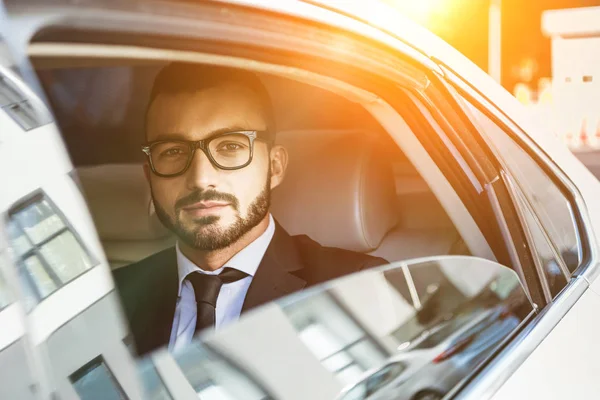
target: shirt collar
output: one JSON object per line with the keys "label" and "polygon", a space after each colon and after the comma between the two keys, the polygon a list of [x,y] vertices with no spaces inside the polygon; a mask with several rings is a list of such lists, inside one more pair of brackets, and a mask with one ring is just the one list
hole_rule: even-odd
{"label": "shirt collar", "polygon": [[179,281],[179,295],[181,295],[181,289],[185,278],[192,272],[198,272],[211,275],[217,275],[226,267],[233,268],[243,272],[253,277],[255,274],[269,245],[273,237],[275,230],[275,225],[273,217],[269,213],[269,224],[264,233],[236,254],[220,268],[214,271],[206,271],[201,269],[184,255],[180,250],[178,243],[176,245],[177,262]]}

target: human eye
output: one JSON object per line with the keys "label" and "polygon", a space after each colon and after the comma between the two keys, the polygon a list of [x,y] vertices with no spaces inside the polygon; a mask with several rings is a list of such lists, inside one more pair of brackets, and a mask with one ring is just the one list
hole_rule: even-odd
{"label": "human eye", "polygon": [[221,142],[217,148],[217,151],[234,152],[243,150],[247,147],[242,144],[242,143],[231,141],[227,142]]}
{"label": "human eye", "polygon": [[183,156],[187,156],[189,149],[184,144],[174,143],[164,143],[159,145],[154,149],[154,153],[161,158],[175,158]]}
{"label": "human eye", "polygon": [[175,156],[183,154],[183,150],[180,148],[171,148],[163,151],[162,155],[165,156]]}

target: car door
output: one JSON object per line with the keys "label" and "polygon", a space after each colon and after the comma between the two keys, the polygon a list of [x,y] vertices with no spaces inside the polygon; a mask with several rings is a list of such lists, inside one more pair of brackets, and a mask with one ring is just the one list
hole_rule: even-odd
{"label": "car door", "polygon": [[32,72],[26,59],[14,63],[13,50],[19,46],[10,29],[0,31],[0,179],[3,188],[0,197],[0,304],[2,351],[2,381],[0,392],[1,398],[87,398],[101,388],[105,398],[140,397],[131,356],[124,341],[128,335],[127,327],[121,317],[120,307],[108,267],[81,192],[72,173],[72,166],[58,130],[45,106],[34,92],[23,71]]}
{"label": "car door", "polygon": [[[596,208],[584,202],[581,191],[596,191],[599,184],[584,173],[577,173],[578,164],[573,155],[557,166],[540,147],[505,114],[465,81],[448,70],[453,93],[481,135],[501,162],[508,176],[510,190],[534,253],[536,269],[541,281],[547,304],[523,336],[512,344],[510,349],[477,378],[470,389],[461,394],[460,398],[491,396],[495,399],[523,398],[563,398],[567,396],[595,397],[600,389],[597,379],[599,346],[596,338],[600,331],[600,325],[594,316],[600,306],[597,288],[598,263],[593,218],[588,207]],[[585,188],[574,185],[571,179],[585,183]],[[569,170],[574,171],[569,177],[564,173]]]}
{"label": "car door", "polygon": [[[450,141],[454,144],[450,146],[440,138],[436,138],[440,152],[441,153],[435,156],[439,167],[443,173],[455,175],[457,181],[454,187],[449,185],[445,187],[448,189],[447,196],[442,196],[442,200],[446,202],[449,208],[451,206],[457,208],[457,204],[460,205],[460,201],[450,204],[450,197],[454,201],[457,197],[456,192],[460,192],[463,197],[464,202],[469,202],[475,208],[477,207],[478,199],[480,204],[487,209],[487,211],[478,213],[474,212],[462,214],[463,218],[464,235],[473,239],[473,243],[481,240],[482,235],[479,231],[478,225],[487,226],[493,225],[496,233],[490,236],[500,236],[507,231],[512,231],[511,240],[505,240],[497,239],[507,248],[502,252],[508,254],[502,259],[506,264],[510,263],[517,270],[517,265],[521,265],[523,269],[522,278],[532,291],[537,293],[537,289],[532,288],[536,285],[537,280],[542,279],[537,275],[536,264],[532,261],[529,266],[526,252],[522,251],[520,244],[527,243],[527,252],[530,244],[523,239],[519,234],[523,229],[519,219],[513,219],[511,223],[513,228],[500,227],[501,222],[505,221],[505,225],[510,225],[504,220],[508,219],[505,215],[512,215],[516,213],[515,209],[519,209],[523,206],[518,201],[524,202],[526,199],[519,200],[519,194],[511,192],[508,184],[511,182],[508,176],[506,180],[508,186],[504,187],[504,181],[494,180],[495,176],[494,174],[495,170],[486,170],[482,168],[483,162],[476,160],[485,160],[478,154],[473,154],[464,144],[460,145],[459,141],[460,137],[456,137]],[[346,74],[344,68],[335,69],[331,68],[331,64],[327,65],[318,65],[313,58],[306,56],[312,51],[316,51],[305,41],[303,41],[304,37],[299,32],[305,31],[296,31],[296,42],[291,39],[295,36],[286,37],[286,40],[290,40],[299,47],[303,46],[305,58],[299,57],[294,58],[296,68],[305,68],[325,74],[337,74],[336,78],[347,79],[349,82],[353,74]],[[396,55],[396,53],[388,48],[382,51],[378,46],[362,46],[364,43],[360,40],[355,41],[349,40],[350,36],[353,40],[357,37],[349,35],[347,31],[342,31],[342,33],[335,37],[337,45],[331,48],[345,55],[353,52],[341,51],[345,48],[341,44],[348,46],[355,46],[361,50],[354,52],[358,56],[365,54],[372,54],[377,55],[372,57],[362,57],[362,62],[375,64],[379,61],[384,59],[386,55],[392,54]],[[110,13],[101,14],[105,19],[95,19],[88,14],[83,13],[81,18],[86,17],[92,28],[100,29],[100,22],[105,22],[102,40],[95,38],[99,42],[104,42],[116,39],[118,44],[120,40],[126,39],[137,45],[143,44],[143,41],[133,41],[132,37],[126,37],[121,32],[117,32],[116,27],[120,20],[110,18]],[[396,91],[396,85],[400,82],[405,85],[407,85],[406,75],[410,76],[410,74],[404,75],[393,69],[408,68],[405,64],[399,63],[395,58],[387,65],[385,71],[389,74],[384,81],[383,84],[377,80],[376,85],[371,82],[366,82],[373,85],[363,84],[371,89],[383,90],[382,87],[388,90]],[[401,53],[403,57],[410,53],[412,56],[411,61],[421,65],[416,69],[422,73],[413,75],[420,79],[434,73],[439,73],[438,68],[431,65],[431,60],[423,60],[423,54],[417,55],[403,47],[404,53],[397,49],[401,46],[397,45],[396,52]],[[84,364],[84,369],[73,376],[72,381],[78,382],[80,376],[85,376],[84,372],[89,371],[93,371],[100,372],[101,377],[108,378],[103,381],[111,381],[110,374],[106,372],[106,366],[94,358],[87,361],[97,361],[89,365]],[[155,15],[149,15],[147,19],[142,23],[140,18],[133,18],[138,25],[135,25],[138,30],[145,26],[148,31],[148,25],[156,26],[160,25],[159,22],[164,23],[168,22],[165,18],[161,18],[161,8],[151,9]],[[447,119],[443,124],[438,131],[434,132],[445,134],[450,132],[457,135],[463,127],[457,128],[455,123]],[[186,35],[191,36],[196,34],[201,36],[196,29],[200,26],[205,29],[207,29],[208,24],[202,25],[197,21],[193,21],[194,23],[187,27]],[[548,300],[547,296],[553,294],[548,290],[540,290],[541,296],[534,298],[539,307],[543,307]],[[194,46],[204,45],[203,49],[211,48],[209,43],[198,40],[197,42],[187,43],[185,48],[189,51],[193,51]],[[375,97],[371,103],[373,112],[382,112],[383,102]],[[290,48],[290,42],[271,40],[271,47]],[[65,32],[56,31],[52,33],[56,36],[49,35],[45,39],[65,40]],[[413,85],[422,89],[432,82],[424,80],[422,82],[415,78]],[[215,20],[229,18],[230,13],[217,10]],[[264,39],[265,35],[254,36],[250,35],[243,39],[253,40],[264,45],[264,43],[258,40]],[[92,40],[92,36],[87,36],[81,35],[76,37],[76,39],[83,43],[87,40]],[[480,250],[476,245],[472,247],[481,252],[481,254],[493,254],[491,250],[487,249]],[[421,147],[413,145],[419,155],[428,155],[427,151],[423,153]],[[282,26],[289,28],[289,20],[282,17]],[[248,52],[248,48],[243,48],[247,57],[253,57],[255,53]],[[253,12],[245,10],[239,14],[249,17]],[[421,98],[417,98],[415,104],[421,104],[427,99]],[[292,63],[289,59],[281,58],[281,64]],[[387,36],[385,40],[381,40],[388,45],[393,41]],[[407,135],[400,140],[408,141],[413,139]],[[211,31],[211,34],[219,33],[225,36],[224,31]],[[557,259],[560,274],[564,272],[560,263]],[[273,51],[269,56],[274,57],[280,53]],[[481,190],[481,186],[490,184],[485,191]],[[369,32],[368,28],[361,25],[363,32]],[[142,39],[146,40],[155,39],[157,38],[149,36]],[[255,16],[265,17],[261,12],[257,12]],[[342,86],[337,89],[343,91],[349,88]],[[549,253],[553,256],[555,251],[550,247]],[[347,28],[357,21],[350,22],[345,20],[348,24]],[[292,28],[297,29],[305,25],[300,24]],[[336,60],[342,67],[348,67],[338,60]],[[359,99],[359,95],[350,91],[350,95],[354,95]],[[385,126],[392,130],[392,122]],[[435,178],[440,179],[444,177],[438,173]],[[476,183],[480,185],[480,190],[475,190]],[[353,29],[353,35],[356,35],[359,29]],[[508,199],[512,201],[512,208],[509,207]],[[486,216],[490,217],[490,221],[483,221]],[[464,191],[456,188],[460,186],[465,187]],[[317,14],[321,11],[313,9],[311,10]],[[181,18],[183,10],[179,9],[179,14]],[[75,37],[71,35],[68,39],[72,41]],[[351,82],[358,85],[357,79]],[[261,26],[272,26],[269,24],[262,24]],[[237,18],[237,14],[234,13],[233,19]],[[540,235],[545,238],[543,231]],[[392,64],[395,68],[388,68]],[[247,21],[253,21],[250,17]],[[373,40],[372,34],[369,40]],[[425,140],[422,137],[417,140]],[[538,266],[542,266],[538,260]],[[502,207],[511,208],[509,209],[503,209]],[[340,28],[338,23],[336,29]],[[358,63],[356,59],[351,60]],[[20,209],[16,208],[15,213]],[[289,14],[294,14],[290,10]],[[228,40],[232,40],[230,35]],[[377,67],[382,67],[378,63]],[[382,79],[380,75],[377,79]],[[290,30],[285,31],[289,34]],[[348,59],[342,60],[348,62]],[[364,67],[361,72],[364,73]],[[430,153],[434,152],[433,148]],[[474,180],[471,175],[475,176]],[[471,199],[467,200],[470,195]],[[212,8],[212,12],[216,11]],[[535,246],[532,242],[531,246]],[[424,69],[426,73],[422,72]],[[495,184],[499,182],[502,184]],[[474,187],[467,187],[470,185]]]}

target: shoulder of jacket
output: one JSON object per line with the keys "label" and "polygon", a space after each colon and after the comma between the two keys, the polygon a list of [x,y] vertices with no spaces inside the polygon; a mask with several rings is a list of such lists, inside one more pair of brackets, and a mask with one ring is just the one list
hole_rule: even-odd
{"label": "shoulder of jacket", "polygon": [[298,235],[293,237],[295,243],[304,263],[307,267],[318,266],[324,263],[333,262],[337,264],[344,263],[349,268],[353,270],[358,270],[371,267],[388,264],[388,262],[384,259],[366,254],[339,248],[323,246],[306,235]]}

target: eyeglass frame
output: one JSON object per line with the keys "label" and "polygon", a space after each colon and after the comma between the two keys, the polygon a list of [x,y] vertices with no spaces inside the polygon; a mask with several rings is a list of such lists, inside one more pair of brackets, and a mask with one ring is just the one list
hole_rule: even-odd
{"label": "eyeglass frame", "polygon": [[[260,136],[268,136],[270,132],[265,130],[261,131],[255,130],[241,130],[239,131],[231,131],[220,133],[198,141],[191,141],[178,139],[150,141],[142,145],[141,149],[147,156],[152,173],[160,177],[167,178],[180,176],[187,172],[192,163],[196,149],[201,149],[214,167],[224,170],[236,170],[244,168],[252,162],[253,158],[255,140],[260,140],[268,144],[272,144],[273,140],[258,137]],[[241,134],[248,137],[250,144],[250,152],[248,161],[244,165],[233,167],[224,167],[217,163],[208,148],[208,144],[214,139],[231,134]],[[151,148],[156,145],[170,142],[183,143],[187,145],[191,148],[191,153],[185,166],[181,171],[175,174],[162,174],[156,171],[151,155]]]}

